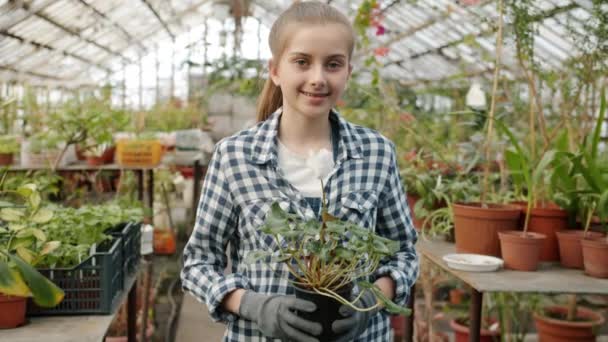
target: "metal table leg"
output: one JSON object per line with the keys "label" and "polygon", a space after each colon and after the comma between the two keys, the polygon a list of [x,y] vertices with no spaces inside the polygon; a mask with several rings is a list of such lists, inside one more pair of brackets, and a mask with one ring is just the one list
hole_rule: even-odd
{"label": "metal table leg", "polygon": [[137,281],[135,281],[133,285],[129,291],[128,297],[127,310],[127,324],[128,342],[136,342],[136,316],[137,314],[136,310],[137,292]]}
{"label": "metal table leg", "polygon": [[149,168],[148,173],[148,177],[147,182],[148,180],[147,188],[148,192],[147,197],[148,195],[148,207],[152,212],[153,214],[154,191],[154,170]]}
{"label": "metal table leg", "polygon": [[140,170],[135,170],[137,177],[137,182],[138,200],[141,201],[143,204],[144,192],[144,187],[143,174],[143,170],[139,169]]}
{"label": "metal table leg", "polygon": [[471,287],[471,296],[470,319],[470,328],[469,342],[475,342],[479,341],[480,337],[481,323],[481,312],[483,296],[483,293]]}

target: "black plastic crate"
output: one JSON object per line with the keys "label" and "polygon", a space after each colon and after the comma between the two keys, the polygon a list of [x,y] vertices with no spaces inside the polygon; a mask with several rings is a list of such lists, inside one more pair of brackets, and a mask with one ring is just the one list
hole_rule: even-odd
{"label": "black plastic crate", "polygon": [[112,312],[120,300],[124,285],[123,264],[121,246],[123,241],[119,236],[102,242],[98,247],[95,254],[89,257],[78,265],[70,269],[61,268],[49,269],[39,269],[40,273],[47,277],[65,292],[65,297],[59,305],[53,308],[41,308],[30,300],[27,306],[27,315],[63,315],[86,314],[108,314]]}
{"label": "black plastic crate", "polygon": [[123,255],[123,268],[126,282],[129,276],[133,275],[137,268],[140,260],[141,240],[141,222],[126,222],[118,225],[112,228],[108,233],[114,236],[123,238],[121,247]]}

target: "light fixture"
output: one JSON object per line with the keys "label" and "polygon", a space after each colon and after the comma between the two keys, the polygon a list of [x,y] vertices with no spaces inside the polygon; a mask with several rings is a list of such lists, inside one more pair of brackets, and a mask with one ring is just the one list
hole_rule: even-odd
{"label": "light fixture", "polygon": [[474,110],[482,111],[487,109],[486,97],[485,94],[481,88],[481,86],[478,82],[474,81],[471,86],[467,93],[465,102],[466,106]]}

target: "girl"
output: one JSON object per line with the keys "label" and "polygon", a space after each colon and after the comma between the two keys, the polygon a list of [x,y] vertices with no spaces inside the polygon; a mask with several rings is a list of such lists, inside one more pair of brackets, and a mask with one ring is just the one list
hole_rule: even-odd
{"label": "girl", "polygon": [[[258,104],[258,125],[222,140],[217,145],[207,172],[199,205],[195,229],[184,251],[184,267],[181,274],[183,287],[207,305],[213,320],[228,323],[224,341],[269,341],[275,339],[315,342],[322,329],[320,325],[296,316],[292,310],[315,311],[314,303],[294,298],[287,268],[281,263],[268,265],[263,263],[246,264],[242,261],[251,250],[277,248],[258,230],[273,202],[305,219],[320,218],[322,191],[326,193],[329,213],[341,219],[355,222],[381,235],[400,242],[400,252],[380,266],[372,279],[385,295],[398,304],[403,305],[418,274],[418,261],[414,246],[417,238],[412,224],[396,162],[394,144],[375,131],[348,123],[332,108],[343,92],[352,70],[350,63],[355,40],[354,31],[348,19],[333,7],[319,2],[296,2],[278,17],[271,29],[269,42],[273,58],[269,62],[269,77]],[[344,318],[334,322],[332,328],[341,341],[388,341],[391,334],[387,312],[363,312],[344,310]],[[330,167],[323,177],[325,186],[323,190],[306,161],[330,155]],[[357,304],[364,308],[375,304],[375,298],[371,295],[365,296]],[[230,256],[231,270],[224,273],[228,259],[226,251],[229,242],[231,246]]]}

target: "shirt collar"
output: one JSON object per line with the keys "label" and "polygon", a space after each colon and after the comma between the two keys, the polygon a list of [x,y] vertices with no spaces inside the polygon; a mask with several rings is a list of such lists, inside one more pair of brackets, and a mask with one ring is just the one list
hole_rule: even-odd
{"label": "shirt collar", "polygon": [[[277,145],[276,140],[278,131],[278,127],[282,113],[282,108],[279,108],[268,118],[260,124],[253,138],[251,160],[257,164],[264,164],[272,160],[277,161]],[[359,140],[354,131],[353,127],[345,120],[341,116],[335,109],[331,109],[329,119],[338,122],[340,140],[338,150],[340,154],[338,161],[349,158],[361,158],[362,152]]]}

